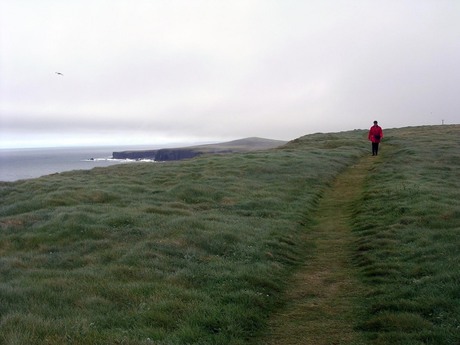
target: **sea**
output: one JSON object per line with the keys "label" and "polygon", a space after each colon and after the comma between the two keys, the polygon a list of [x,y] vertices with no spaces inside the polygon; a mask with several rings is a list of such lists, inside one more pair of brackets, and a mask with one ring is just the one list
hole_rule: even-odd
{"label": "sea", "polygon": [[35,178],[46,175],[74,170],[88,170],[97,167],[105,167],[117,164],[127,164],[137,162],[132,160],[120,160],[112,159],[112,152],[119,151],[155,149],[158,147],[132,146],[124,146],[122,147],[82,147],[48,148],[10,149],[0,149],[0,181],[4,181],[8,182]]}

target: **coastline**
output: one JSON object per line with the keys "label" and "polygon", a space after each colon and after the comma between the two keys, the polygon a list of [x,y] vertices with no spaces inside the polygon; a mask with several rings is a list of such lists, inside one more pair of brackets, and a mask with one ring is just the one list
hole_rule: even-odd
{"label": "coastline", "polygon": [[43,176],[75,170],[90,170],[96,167],[106,167],[118,164],[126,164],[134,161],[115,159],[112,158],[112,153],[115,147],[63,147],[61,148],[42,148],[20,149],[0,149],[0,182],[12,182],[37,178]]}

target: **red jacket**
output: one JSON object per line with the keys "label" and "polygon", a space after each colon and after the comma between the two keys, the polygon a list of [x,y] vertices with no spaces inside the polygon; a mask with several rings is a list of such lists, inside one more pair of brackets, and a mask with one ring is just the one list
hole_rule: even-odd
{"label": "red jacket", "polygon": [[377,125],[375,125],[370,128],[368,136],[368,139],[374,143],[379,143],[383,137],[383,132],[381,127]]}

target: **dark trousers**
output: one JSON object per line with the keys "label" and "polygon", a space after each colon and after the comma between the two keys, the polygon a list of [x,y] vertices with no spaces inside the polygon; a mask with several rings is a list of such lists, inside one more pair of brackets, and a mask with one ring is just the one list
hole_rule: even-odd
{"label": "dark trousers", "polygon": [[376,143],[372,142],[372,155],[377,155],[378,153],[379,143]]}

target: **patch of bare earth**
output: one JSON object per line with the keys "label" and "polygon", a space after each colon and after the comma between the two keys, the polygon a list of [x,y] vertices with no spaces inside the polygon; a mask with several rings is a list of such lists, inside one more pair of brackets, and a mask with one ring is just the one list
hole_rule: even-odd
{"label": "patch of bare earth", "polygon": [[258,344],[289,345],[300,344],[304,345],[365,344],[361,334],[354,329],[360,313],[358,300],[364,295],[364,289],[356,278],[357,273],[352,263],[352,247],[354,239],[349,225],[352,214],[351,205],[360,195],[365,178],[377,157],[366,157],[340,175],[329,189],[325,191],[315,216],[315,222],[308,231],[307,238],[315,243],[315,251],[293,278],[291,285],[286,297],[288,302],[270,321],[267,333]]}

